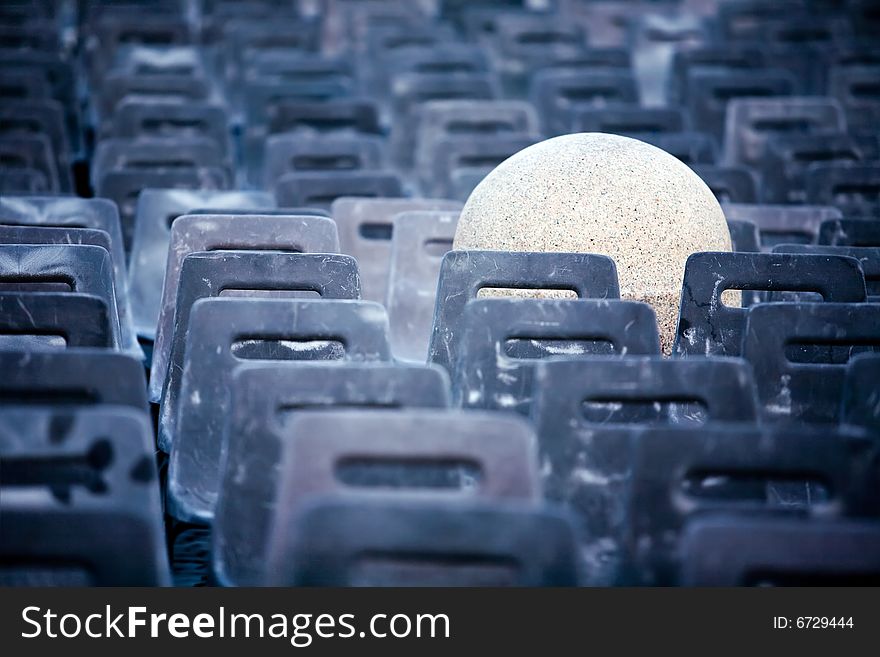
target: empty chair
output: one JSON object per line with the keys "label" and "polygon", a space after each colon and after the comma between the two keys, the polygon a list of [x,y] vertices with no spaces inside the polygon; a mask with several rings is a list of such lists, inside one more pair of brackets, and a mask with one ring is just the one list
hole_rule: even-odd
{"label": "empty chair", "polygon": [[357,82],[357,72],[351,57],[343,55],[339,56],[329,56],[322,54],[285,47],[283,48],[252,49],[242,53],[241,69],[227,72],[236,102],[240,102],[241,85],[243,80],[258,78],[275,80],[280,82],[289,81],[312,82],[316,81],[353,83]]}
{"label": "empty chair", "polygon": [[[0,282],[6,290],[49,290],[91,295],[102,300],[109,314],[112,340],[109,346],[118,350],[123,340],[114,286],[114,272],[110,255],[103,247],[88,245],[20,244],[16,245],[0,245]],[[130,339],[131,326],[126,326],[125,340]]]}
{"label": "empty chair", "polygon": [[408,73],[425,74],[475,74],[487,72],[489,68],[485,50],[478,46],[455,42],[457,43],[439,43],[428,46],[405,46],[393,49],[377,61],[375,66],[368,69],[378,93],[384,95],[388,93],[388,81],[393,80],[396,76]]}
{"label": "empty chair", "polygon": [[[41,191],[49,193],[60,193],[60,188],[56,160],[47,136],[43,134],[27,135],[22,134],[0,137],[0,161],[3,165],[4,185],[12,192],[17,183],[12,181],[7,177],[10,173],[14,176],[22,175],[21,180],[25,180],[29,175],[32,180],[40,180]],[[31,171],[33,175],[21,173]],[[27,187],[20,191],[28,191]]]}
{"label": "empty chair", "polygon": [[817,164],[810,168],[806,175],[807,203],[831,205],[838,208],[844,213],[851,216],[870,216],[880,214],[880,165],[874,163],[856,164],[848,163],[844,164]]}
{"label": "empty chair", "polygon": [[759,228],[762,249],[769,251],[778,243],[811,243],[815,241],[822,221],[842,218],[842,213],[834,207],[809,205],[763,205],[753,204],[723,203],[722,208],[728,221],[744,220],[754,222]]}
{"label": "empty chair", "polygon": [[266,140],[274,135],[293,133],[303,136],[335,135],[344,136],[353,135],[382,136],[382,131],[379,120],[379,109],[374,101],[364,98],[341,97],[321,100],[307,98],[283,98],[274,103],[263,122],[256,123],[249,121],[244,135],[242,148],[246,179],[254,185],[262,184],[264,166],[264,149]]}
{"label": "empty chair", "polygon": [[718,46],[702,45],[679,50],[673,55],[669,80],[668,96],[670,104],[688,106],[690,95],[688,84],[690,74],[694,71],[713,72],[719,73],[729,71],[755,71],[760,69],[764,62],[761,51],[752,45],[731,43]]}
{"label": "empty chair", "polygon": [[585,36],[578,26],[567,23],[559,16],[552,14],[546,14],[511,11],[501,11],[493,18],[496,33],[494,45],[501,54],[526,61],[544,55],[545,51],[562,52],[572,55],[578,55],[585,44]]}
{"label": "empty chair", "polygon": [[[679,356],[695,355],[740,356],[749,309],[725,303],[723,295],[726,290],[811,291],[820,293],[825,302],[857,302],[866,300],[864,272],[855,259],[836,255],[821,257],[752,253],[718,253],[693,253],[686,262],[680,308],[680,312],[673,352]],[[745,307],[763,299],[752,295],[744,295]]]}
{"label": "empty chair", "polygon": [[530,413],[540,429],[539,438],[555,443],[561,434],[583,427],[630,425],[700,425],[708,423],[756,423],[759,418],[758,402],[751,369],[744,360],[736,358],[669,359],[652,354],[647,355],[627,352],[624,358],[597,355],[586,359],[566,357],[542,361],[535,366],[534,402]]}
{"label": "empty chair", "polygon": [[531,417],[537,431],[541,462],[547,464],[541,471],[546,500],[565,505],[577,520],[587,583],[602,585],[614,584],[622,574],[622,545],[626,500],[631,471],[631,453],[636,436],[646,426],[711,426],[717,423],[756,423],[758,416],[758,406],[750,367],[740,360],[708,358],[685,360],[632,356],[624,358],[554,359],[537,363]]}
{"label": "empty chair", "polygon": [[880,222],[870,219],[829,219],[820,225],[817,241],[820,245],[863,247],[880,247]]}
{"label": "empty chair", "polygon": [[571,132],[574,113],[584,106],[599,106],[639,103],[634,77],[628,72],[592,71],[572,71],[548,69],[536,72],[531,81],[530,98],[537,109],[542,123],[543,132],[549,136],[555,136]]}
{"label": "empty chair", "polygon": [[452,247],[458,216],[458,212],[442,211],[411,211],[397,214],[393,219],[389,276],[386,306],[389,314],[390,340],[395,358],[399,360],[426,362],[438,282],[442,258]]}
{"label": "empty chair", "polygon": [[230,150],[229,120],[225,110],[221,105],[210,103],[181,103],[159,100],[144,101],[133,99],[129,99],[120,103],[114,116],[113,136],[119,138],[154,137],[202,137],[215,142],[222,153],[227,154]]}
{"label": "empty chair", "polygon": [[231,381],[231,409],[225,434],[224,451],[214,523],[213,561],[215,574],[221,583],[235,585],[257,585],[262,583],[266,569],[266,551],[279,485],[286,472],[278,467],[289,441],[298,439],[293,424],[301,413],[310,409],[336,409],[348,412],[355,409],[370,413],[387,408],[399,413],[409,408],[444,408],[450,405],[449,381],[444,371],[437,367],[398,365],[387,363],[340,363],[331,367],[319,366],[307,369],[282,363],[254,365],[236,370]]}
{"label": "empty chair", "polygon": [[715,139],[712,135],[702,132],[687,131],[675,133],[655,133],[639,135],[639,139],[655,146],[674,156],[689,166],[702,165],[711,165],[716,163],[718,147]]}
{"label": "empty chair", "polygon": [[267,125],[271,118],[279,112],[279,107],[287,103],[321,103],[352,97],[354,90],[353,82],[346,80],[318,80],[306,82],[298,81],[280,81],[269,78],[258,77],[245,81],[242,94],[244,101],[244,115],[246,125],[258,134],[260,127]]}
{"label": "empty chair", "polygon": [[69,193],[72,191],[71,166],[71,154],[69,140],[67,135],[64,110],[59,102],[52,100],[21,99],[23,100],[4,100],[0,110],[0,137],[41,134],[45,136],[49,142],[58,177],[58,184],[61,192]]}
{"label": "empty chair", "polygon": [[[582,27],[555,15],[523,12],[494,12],[487,10],[483,17],[486,21],[488,32],[485,39],[492,48],[493,62],[499,74],[506,97],[522,97],[528,94],[529,79],[533,71],[550,67],[582,64],[587,67],[596,62],[584,61],[587,41]],[[474,8],[473,22],[479,22],[478,8]],[[628,58],[621,68],[629,67]]]}
{"label": "empty chair", "polygon": [[181,216],[196,208],[204,207],[241,210],[274,207],[275,203],[271,194],[253,191],[235,192],[163,189],[146,189],[138,197],[135,229],[129,273],[129,283],[134,314],[135,329],[142,338],[149,340],[154,339],[161,301],[163,282],[173,224]]}
{"label": "empty chair", "polygon": [[825,15],[808,15],[799,12],[760,22],[755,26],[755,38],[768,41],[772,45],[783,45],[801,48],[808,46],[822,46],[830,49],[839,44],[844,43],[852,37],[849,21],[842,17]]}
{"label": "empty chair", "polygon": [[[448,152],[451,143],[455,149],[474,142],[491,149],[494,143],[524,143],[525,137],[535,137],[538,132],[538,122],[533,107],[521,101],[474,101],[434,101],[426,103],[419,110],[415,147],[415,165],[421,187],[426,194],[444,196],[449,194],[448,187],[449,169],[456,164],[444,152]],[[482,162],[464,163],[464,166],[493,166],[501,160],[490,159]],[[498,157],[499,153],[511,154],[516,151],[507,146],[504,150],[494,149],[494,153],[488,150],[487,155]],[[472,155],[480,147],[472,148]]]}
{"label": "empty chair", "polygon": [[203,54],[197,47],[189,45],[159,45],[139,44],[135,41],[120,44],[110,65],[116,71],[134,74],[151,74],[174,73],[195,76],[205,75],[207,70]]}
{"label": "empty chair", "polygon": [[745,518],[733,516],[710,516],[691,521],[684,532],[681,549],[682,563],[680,583],[685,586],[704,586],[831,585],[864,586],[880,581],[880,529],[876,522],[851,520],[823,520],[796,518]]}
{"label": "empty chair", "polygon": [[470,250],[468,251],[451,251],[444,256],[440,271],[429,351],[429,361],[441,365],[449,370],[456,366],[462,337],[462,319],[466,304],[477,297],[482,289],[550,290],[569,291],[569,296],[598,299],[620,299],[615,263],[609,257],[593,254],[521,253]]}
{"label": "empty chair", "polygon": [[464,173],[479,174],[478,181],[490,173],[498,165],[520,151],[540,141],[536,135],[516,134],[496,136],[454,136],[438,140],[433,145],[430,170],[418,172],[428,181],[424,191],[439,198],[455,198],[464,202],[469,194],[464,194],[461,187],[456,184]]}
{"label": "empty chair", "polygon": [[402,212],[427,211],[460,212],[461,203],[438,199],[354,198],[340,198],[332,203],[331,213],[338,227],[341,252],[355,257],[358,261],[363,299],[385,304],[387,299],[392,250],[394,217]]}
{"label": "empty chair", "polygon": [[863,151],[854,137],[843,134],[821,134],[817,135],[783,135],[770,138],[767,142],[764,155],[761,160],[762,198],[766,203],[800,203],[806,201],[806,175],[811,165],[819,163],[857,162],[865,159]]}
{"label": "empty chair", "polygon": [[688,108],[695,129],[709,133],[719,140],[725,139],[725,129],[728,103],[737,98],[747,98],[791,95],[795,89],[795,79],[792,74],[784,70],[772,69],[712,72],[695,70],[687,75]]}
{"label": "empty chair", "polygon": [[534,134],[538,132],[538,120],[533,107],[526,102],[505,100],[439,100],[425,103],[419,110],[416,152],[416,162],[418,166],[425,166],[430,158],[433,143],[442,138],[452,136],[499,136],[513,134]]}
{"label": "empty chair", "polygon": [[92,182],[94,186],[102,185],[104,176],[114,171],[195,171],[206,168],[216,168],[224,171],[226,175],[230,175],[230,168],[220,147],[213,140],[203,137],[179,137],[175,138],[163,137],[140,137],[133,139],[104,139],[100,141],[94,153],[92,165]]}
{"label": "empty chair", "polygon": [[[78,105],[75,100],[76,96],[73,65],[59,54],[30,50],[26,51],[6,49],[0,49],[0,70],[7,74],[11,73],[17,76],[19,81],[29,86],[45,84],[49,90],[49,96],[62,104],[66,126],[72,152],[79,153],[81,149],[80,123],[81,119]],[[16,97],[34,98],[34,96],[12,95]]]}
{"label": "empty chair", "polygon": [[847,514],[870,513],[876,505],[869,479],[853,476],[851,470],[855,461],[852,440],[861,441],[830,429],[826,431],[792,430],[786,431],[720,425],[695,429],[673,428],[644,430],[634,442],[625,534],[630,574],[635,582],[656,585],[673,585],[679,578],[681,565],[680,536],[689,520],[711,514],[750,518],[774,517],[781,522],[786,514],[796,517],[808,515],[816,518]]}
{"label": "empty chair", "polygon": [[52,98],[52,91],[47,77],[36,75],[30,75],[28,71],[17,71],[0,66],[0,97],[11,99],[17,98],[22,99],[36,99],[43,100]]}
{"label": "empty chair", "polygon": [[245,298],[205,298],[196,302],[192,309],[184,354],[182,376],[173,366],[163,397],[159,429],[165,444],[172,444],[169,468],[169,513],[187,522],[206,523],[212,518],[219,485],[222,435],[226,412],[218,412],[219,408],[228,408],[229,396],[228,384],[233,370],[243,359],[284,361],[305,360],[372,362],[391,360],[385,308],[369,302],[342,300],[300,300]]}
{"label": "empty chair", "polygon": [[738,98],[730,101],[727,110],[724,138],[725,164],[758,166],[765,155],[768,139],[774,135],[807,134],[843,132],[845,128],[845,118],[839,104],[835,100],[828,98],[791,97],[787,98]]}
{"label": "empty chair", "polygon": [[[124,325],[131,321],[132,313],[129,306],[126,279],[126,264],[119,217],[117,209],[111,201],[97,198],[87,199],[69,197],[15,196],[0,197],[0,225],[44,227],[54,227],[66,229],[75,229],[82,228],[100,231],[107,234],[110,245],[109,252],[112,258],[115,274],[116,290],[120,320]],[[131,340],[126,346],[134,353],[140,353],[136,340]]]}
{"label": "empty chair", "polygon": [[585,36],[580,27],[567,22],[558,15],[509,11],[499,11],[493,19],[495,35],[493,45],[499,54],[514,60],[529,62],[544,56],[549,52],[559,55],[577,56],[586,44]]}
{"label": "empty chair", "polygon": [[450,42],[454,40],[454,34],[449,25],[443,24],[427,25],[421,19],[421,15],[418,11],[407,20],[398,22],[389,22],[385,24],[366,25],[364,47],[369,53],[375,53],[377,62],[385,63],[397,55],[416,49],[428,50],[432,49],[451,48]]}
{"label": "empty chair", "polygon": [[[113,246],[109,236],[105,231],[86,228],[73,228],[42,226],[4,225],[0,224],[0,244],[5,245],[14,244],[43,245],[83,245],[100,247],[112,257]],[[114,289],[117,299],[117,305],[120,305],[120,293],[117,288],[119,279],[115,276],[116,268],[114,262]]]}
{"label": "empty chair", "polygon": [[390,146],[393,159],[399,166],[412,166],[420,108],[427,103],[434,101],[469,100],[489,100],[496,96],[496,91],[493,78],[485,73],[429,73],[425,74],[413,73],[404,73],[395,77],[391,86],[391,103],[393,118]]}
{"label": "empty chair", "polygon": [[[572,525],[567,517],[551,511],[487,503],[449,504],[332,501],[317,502],[293,520],[295,541],[288,541],[285,528],[277,529],[269,548],[268,575],[264,583],[269,585],[330,586],[477,586],[576,586],[580,580]],[[382,558],[363,558],[378,553]]]}
{"label": "empty chair", "polygon": [[825,245],[783,245],[774,246],[774,253],[796,253],[820,255],[841,256],[853,258],[859,261],[864,274],[867,293],[867,300],[873,302],[880,302],[880,247],[825,246]]}
{"label": "empty chair", "polygon": [[[284,426],[289,438],[282,444],[281,475],[277,501],[276,521],[283,525],[311,497],[334,494],[346,495],[355,500],[391,498],[420,490],[429,494],[432,490],[442,497],[465,494],[525,502],[537,502],[541,497],[534,432],[524,421],[477,412],[455,412],[443,409],[371,410],[343,410],[314,410],[300,412]],[[472,487],[477,478],[480,482],[478,490]],[[337,468],[344,471],[339,477],[334,473]]]}
{"label": "empty chair", "polygon": [[70,228],[84,228],[102,231],[108,234],[111,245],[111,253],[118,278],[121,274],[124,280],[125,262],[119,216],[117,209],[110,200],[98,198],[87,199],[68,197],[38,196],[10,196],[0,197],[0,225],[40,226]]}
{"label": "empty chair", "polygon": [[284,442],[277,499],[272,526],[282,528],[284,541],[295,543],[298,526],[293,521],[313,500],[328,496],[360,503],[375,501],[429,503],[433,502],[465,504],[477,500],[492,500],[536,507],[541,495],[534,432],[525,422],[479,413],[464,413],[439,410],[408,409],[401,411],[311,411],[300,413],[285,426],[288,439]]}
{"label": "empty chair", "polygon": [[158,170],[122,169],[106,172],[97,185],[97,194],[113,200],[118,206],[121,220],[123,240],[127,254],[132,251],[136,225],[136,211],[141,191],[149,188],[199,190],[222,190],[228,188],[230,184],[229,173],[223,168],[211,166],[177,170],[170,169]]}
{"label": "empty chair", "polygon": [[[159,401],[166,374],[163,358],[170,355],[169,346],[173,332],[175,312],[180,289],[180,276],[186,257],[193,253],[216,250],[229,251],[255,251],[272,250],[299,253],[333,253],[338,251],[338,239],[334,222],[326,217],[313,216],[259,215],[190,215],[178,218],[172,226],[170,245],[164,278],[164,286],[156,310],[156,346],[159,350],[153,361],[159,369],[154,380],[151,376],[150,391],[151,401]],[[339,290],[349,289],[347,298],[358,298],[359,288],[347,275],[340,283]],[[182,360],[175,364],[182,367]],[[216,294],[223,293],[221,287]]]}
{"label": "empty chair", "polygon": [[291,172],[326,171],[351,171],[381,169],[385,162],[384,141],[378,137],[365,135],[306,137],[294,134],[287,133],[269,137],[266,142],[264,184],[265,188],[272,189],[279,178]]}
{"label": "empty chair", "polygon": [[320,102],[301,100],[283,100],[277,103],[268,117],[267,127],[269,134],[288,132],[300,132],[312,135],[339,132],[358,134],[377,135],[381,133],[377,104],[373,101],[365,98],[337,98]]}
{"label": "empty chair", "polygon": [[641,95],[646,105],[657,105],[665,103],[673,56],[678,51],[700,46],[704,43],[713,41],[714,31],[702,15],[687,8],[678,8],[665,12],[634,12],[630,29],[633,55],[633,65],[639,77]]}
{"label": "empty chair", "polygon": [[98,125],[105,135],[114,131],[115,112],[125,99],[135,97],[152,100],[163,99],[173,99],[182,103],[194,102],[198,103],[207,102],[211,96],[210,82],[204,77],[187,73],[128,73],[120,71],[111,71],[102,80],[100,93],[95,95],[95,108]]}
{"label": "empty chair", "polygon": [[[87,58],[93,79],[99,79],[114,61],[114,56],[125,43],[146,43],[169,46],[188,44],[191,40],[190,27],[181,15],[175,13],[151,13],[140,8],[131,12],[104,13],[95,17],[89,26],[89,30],[96,38],[88,43]],[[166,60],[168,64],[175,63],[175,57],[170,62]]]}
{"label": "empty chair", "polygon": [[0,555],[3,585],[48,586],[153,586],[170,584],[164,537],[162,512],[149,418],[145,413],[119,407],[50,407],[0,409],[0,451],[3,525]]}
{"label": "empty chair", "polygon": [[[385,49],[417,44],[427,45],[451,37],[451,26],[443,24],[436,26],[434,30],[428,29],[419,19],[424,16],[419,7],[412,5],[400,5],[399,3],[376,2],[372,3],[356,3],[348,8],[342,17],[345,36],[354,40],[358,52],[367,51],[370,44]],[[408,39],[409,29],[413,32]]]}
{"label": "empty chair", "polygon": [[[143,356],[134,331],[129,305],[124,257],[121,262],[117,262],[118,252],[122,248],[119,242],[114,243],[108,232],[102,229],[39,225],[2,225],[7,220],[0,217],[0,244],[84,245],[97,247],[107,252],[113,264],[113,289],[120,332],[119,348],[138,358]],[[103,301],[107,314],[110,342],[107,346],[112,346],[114,332],[111,327],[118,321],[109,314],[112,310],[111,304]],[[58,281],[62,287],[70,282]],[[118,222],[115,226],[118,232]],[[112,217],[116,218],[115,211]]]}
{"label": "empty chair", "polygon": [[400,197],[405,195],[402,182],[398,175],[390,172],[342,171],[317,171],[288,173],[283,175],[276,181],[275,192],[279,204],[283,206],[312,206],[328,210],[336,199],[349,196],[372,198]]}
{"label": "empty chair", "polygon": [[769,303],[758,305],[748,311],[742,355],[752,363],[765,418],[769,421],[822,423],[837,422],[839,418],[846,362],[852,354],[864,351],[877,351],[880,344],[880,304],[858,303]]}
{"label": "empty chair", "polygon": [[0,308],[3,314],[0,324],[0,348],[18,352],[25,357],[34,350],[74,347],[94,347],[112,349],[116,347],[115,321],[105,299],[92,294],[53,292],[12,292],[0,291]]}
{"label": "empty chair", "polygon": [[871,65],[840,66],[832,68],[829,77],[829,93],[840,102],[847,118],[848,126],[855,127],[876,128],[877,122],[880,118],[880,99],[877,94],[876,83],[877,76],[880,72],[880,59]]}
{"label": "empty chair", "polygon": [[[779,41],[760,44],[766,62],[772,62],[773,66],[787,71],[794,76],[795,84],[795,94],[804,96],[825,95],[827,84],[827,72],[829,68],[829,51],[836,46],[832,44],[825,44],[820,41],[812,42],[810,31],[806,31],[802,34],[808,38],[804,42],[792,41]],[[821,19],[829,22],[828,17]],[[821,28],[815,34],[821,33]]]}
{"label": "empty chair", "polygon": [[194,252],[185,256],[179,266],[177,284],[168,290],[176,299],[163,304],[153,355],[149,386],[151,399],[158,401],[161,397],[163,387],[168,380],[169,363],[182,368],[183,353],[192,307],[201,298],[228,296],[275,296],[291,298],[306,297],[306,293],[332,299],[359,299],[360,290],[356,261],[348,256],[323,253],[319,254],[252,251]]}
{"label": "empty chair", "polygon": [[64,405],[102,405],[125,406],[146,412],[147,408],[146,392],[143,380],[143,367],[140,361],[127,355],[103,349],[79,348],[60,350],[30,351],[24,360],[21,353],[2,351],[0,355],[0,368],[6,375],[0,379],[0,406],[41,403]]}
{"label": "empty chair", "polygon": [[[234,18],[225,24],[222,38],[230,43],[227,58],[227,64],[232,70],[233,75],[244,67],[249,54],[262,51],[269,52],[276,50],[292,50],[299,53],[314,52],[318,47],[320,22],[303,17],[297,12],[283,6],[275,9],[268,20],[241,18]],[[284,21],[285,29],[280,30],[274,22],[279,19]]]}
{"label": "empty chair", "polygon": [[0,27],[0,43],[6,48],[12,48],[24,50],[38,50],[48,52],[57,52],[60,48],[59,36],[56,30],[49,24],[43,23],[29,24],[24,30],[19,27],[5,26]]}
{"label": "empty chair", "polygon": [[539,359],[556,356],[583,360],[585,369],[589,367],[589,357],[596,355],[638,356],[661,353],[655,315],[648,304],[630,301],[585,299],[570,300],[522,299],[475,299],[465,305],[458,325],[457,356],[449,365],[455,399],[462,407],[514,411],[528,416],[534,395],[533,376]]}

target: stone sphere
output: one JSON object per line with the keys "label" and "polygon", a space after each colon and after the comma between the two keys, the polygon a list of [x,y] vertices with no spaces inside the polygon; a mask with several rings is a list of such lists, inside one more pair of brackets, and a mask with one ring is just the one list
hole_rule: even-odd
{"label": "stone sphere", "polygon": [[454,242],[454,249],[548,252],[584,252],[608,255],[616,262],[622,298],[648,302],[656,312],[663,351],[670,354],[675,335],[685,262],[690,253],[701,251],[731,251],[731,240],[724,214],[713,193],[689,167],[665,151],[635,139],[602,133],[578,133],[552,138],[526,148],[501,163],[471,193],[460,216]]}

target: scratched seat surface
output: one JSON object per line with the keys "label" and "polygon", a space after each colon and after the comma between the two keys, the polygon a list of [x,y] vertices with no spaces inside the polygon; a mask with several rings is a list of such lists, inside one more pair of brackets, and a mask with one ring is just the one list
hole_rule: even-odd
{"label": "scratched seat surface", "polygon": [[667,359],[657,356],[631,356],[616,358],[594,356],[589,359],[549,359],[536,365],[531,416],[538,435],[545,499],[564,505],[572,511],[579,528],[579,542],[584,556],[586,581],[593,585],[607,585],[620,581],[624,574],[624,529],[627,495],[632,479],[632,449],[641,432],[652,428],[697,427],[736,423],[745,427],[758,421],[758,405],[750,366],[737,359],[710,358],[692,359]]}
{"label": "scratched seat surface", "polygon": [[215,252],[195,251],[186,256],[181,264],[175,300],[165,308],[171,317],[160,316],[159,332],[154,346],[150,382],[150,390],[157,400],[161,398],[162,389],[168,380],[169,363],[178,368],[183,366],[182,356],[193,305],[201,298],[228,296],[273,296],[291,298],[307,298],[311,296],[332,299],[357,299],[361,296],[356,262],[351,257],[333,254],[289,253],[279,252],[224,250]]}
{"label": "scratched seat surface", "polygon": [[251,210],[275,207],[275,202],[270,194],[253,191],[236,192],[163,189],[148,189],[139,194],[136,215],[136,225],[130,261],[129,282],[135,314],[135,325],[139,336],[150,341],[154,338],[173,225],[181,217],[198,208],[211,208],[216,210],[215,215],[226,209]]}
{"label": "scratched seat surface", "polygon": [[[782,256],[775,254],[747,253],[698,253],[690,256],[686,264],[674,352],[680,356],[701,355],[739,356],[742,352],[742,340],[749,306],[765,300],[767,294],[782,291],[810,291],[819,293],[824,301],[857,302],[867,300],[864,270],[855,259],[837,251],[834,258]],[[722,294],[730,289],[746,291],[742,296],[742,307],[725,303]],[[795,245],[790,252],[804,254],[810,251],[798,251]]]}
{"label": "scratched seat surface", "polygon": [[123,339],[123,329],[120,324],[114,281],[114,271],[109,252],[101,246],[91,245],[21,244],[0,244],[0,285],[8,291],[47,290],[61,292],[68,291],[74,294],[84,294],[101,299],[105,306],[111,332],[109,347],[119,349],[124,340],[130,340],[130,324],[125,327],[126,332]]}
{"label": "scratched seat surface", "polygon": [[204,522],[212,516],[216,501],[222,445],[222,429],[229,410],[230,394],[228,383],[236,366],[246,360],[383,362],[391,360],[387,316],[383,307],[375,303],[352,300],[310,300],[213,297],[200,299],[193,305],[184,351],[181,355],[183,367],[171,367],[163,395],[160,424],[164,445],[171,445],[169,472],[169,501],[171,513],[182,520]]}
{"label": "scratched seat surface", "polygon": [[[231,290],[261,289],[247,287],[244,283],[247,278],[257,278],[254,274],[248,275],[245,270],[238,275],[243,279],[240,285],[234,283],[235,274],[231,270],[245,266],[248,261],[248,253],[255,254],[262,250],[270,250],[281,256],[283,252],[332,254],[339,250],[336,226],[332,220],[321,216],[253,215],[190,215],[179,218],[172,228],[168,262],[166,266],[162,296],[158,309],[154,349],[153,366],[158,369],[154,379],[151,371],[150,393],[153,401],[159,400],[167,372],[166,361],[170,353],[177,300],[181,292],[181,274],[187,258],[192,254],[217,250],[241,252],[242,257],[232,261],[221,274]],[[360,286],[340,278],[335,289],[351,289],[346,298],[359,298]],[[295,280],[289,280],[286,289],[278,278],[278,271],[264,275],[276,280],[277,289],[296,290]],[[221,295],[225,288],[217,287],[217,295]],[[278,262],[285,262],[283,255]],[[286,262],[292,262],[288,255]]]}
{"label": "scratched seat surface", "polygon": [[[628,496],[627,526],[624,531],[630,576],[642,583],[668,584],[676,581],[680,565],[677,536],[689,518],[716,513],[747,517],[821,517],[850,515],[876,518],[878,501],[874,491],[876,473],[854,478],[851,473],[859,471],[858,462],[868,451],[857,446],[867,440],[861,433],[851,436],[831,428],[821,431],[805,429],[779,430],[705,427],[698,429],[648,429],[635,440],[632,458],[633,477]],[[685,495],[690,504],[682,505],[676,500]]]}
{"label": "scratched seat surface", "polygon": [[68,243],[94,244],[106,248],[112,260],[115,275],[114,288],[121,328],[126,332],[121,347],[137,357],[143,357],[134,328],[134,316],[129,296],[126,260],[118,211],[113,203],[105,199],[86,199],[33,196],[5,196],[0,199],[0,224],[8,226],[55,228],[65,231],[99,231],[107,235],[107,241],[98,235],[96,242],[85,238],[86,233],[60,233],[55,230],[40,234],[46,237],[36,237],[33,233],[10,235],[1,243],[45,243],[49,244]]}
{"label": "scratched seat surface", "polygon": [[340,410],[352,409],[366,411],[415,408],[441,409],[451,405],[449,379],[440,368],[420,365],[399,365],[387,363],[338,363],[331,366],[277,364],[257,364],[238,370],[232,378],[232,408],[228,421],[224,444],[224,456],[215,517],[214,569],[220,581],[238,584],[260,584],[265,573],[265,552],[280,480],[286,474],[278,465],[288,441],[295,440],[296,434],[290,426],[300,412],[311,409]]}
{"label": "scratched seat surface", "polygon": [[429,354],[429,360],[450,369],[456,365],[461,341],[462,319],[466,305],[485,288],[505,288],[529,290],[540,289],[569,290],[578,298],[611,299],[620,298],[616,267],[609,257],[591,254],[518,253],[474,250],[470,251],[450,251],[443,257],[439,278]]}
{"label": "scratched seat surface", "polygon": [[637,302],[613,300],[582,299],[574,300],[476,299],[466,303],[461,317],[456,359],[449,366],[455,398],[464,408],[480,408],[515,411],[528,416],[533,398],[533,378],[536,365],[544,358],[562,356],[568,359],[583,359],[583,367],[588,368],[591,356],[614,355],[621,357],[658,354],[660,350],[656,319],[649,305]]}

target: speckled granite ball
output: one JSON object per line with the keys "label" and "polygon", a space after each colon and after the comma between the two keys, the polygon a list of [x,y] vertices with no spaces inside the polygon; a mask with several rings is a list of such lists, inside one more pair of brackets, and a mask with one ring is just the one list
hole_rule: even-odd
{"label": "speckled granite ball", "polygon": [[[649,302],[656,311],[664,353],[670,353],[675,333],[685,260],[696,251],[731,251],[731,241],[723,211],[711,191],[694,172],[678,159],[656,147],[634,139],[602,133],[582,133],[556,137],[524,149],[499,165],[474,189],[461,213],[453,248],[549,252],[588,252],[608,255],[616,261],[622,298]],[[737,302],[734,296],[724,302]]]}

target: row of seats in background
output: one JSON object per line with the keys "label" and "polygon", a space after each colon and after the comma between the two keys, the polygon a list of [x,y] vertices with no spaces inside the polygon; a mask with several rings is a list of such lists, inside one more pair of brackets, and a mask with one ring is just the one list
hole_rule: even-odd
{"label": "row of seats in background", "polygon": [[[177,1],[153,3],[139,11],[126,4],[81,3],[78,25],[59,30],[69,5],[36,1],[6,7],[1,43],[3,191],[96,194],[119,203],[127,240],[139,188],[275,189],[283,206],[328,205],[335,196],[356,193],[387,196],[418,193],[462,200],[495,164],[534,141],[568,132],[601,131],[632,135],[655,143],[693,166],[722,199],[737,202],[842,204],[849,215],[867,215],[877,209],[878,46],[876,9],[871,2],[615,2],[561,1],[555,12],[524,12],[517,2],[483,3],[439,2],[440,15],[426,18],[419,3],[317,2],[323,14],[306,14],[291,2],[206,2],[195,8]],[[717,16],[700,15],[699,10],[718,4]]]}
{"label": "row of seats in background", "polygon": [[[876,582],[880,568],[878,457],[880,356],[869,354],[880,342],[879,138],[877,9],[867,2],[560,2],[540,13],[510,3],[438,2],[431,14],[423,3],[361,2],[44,3],[39,0],[1,7],[0,341],[0,440],[4,517],[0,572],[9,583],[274,584],[516,583],[527,584]],[[694,254],[687,265],[673,359],[662,358],[655,317],[647,305],[620,300],[614,263],[600,255],[449,252],[462,199],[496,163],[543,137],[579,130],[620,131],[655,143],[691,164],[725,203],[736,254]],[[570,289],[577,300],[480,299],[486,288]],[[728,307],[720,295],[741,288],[745,308]]]}

